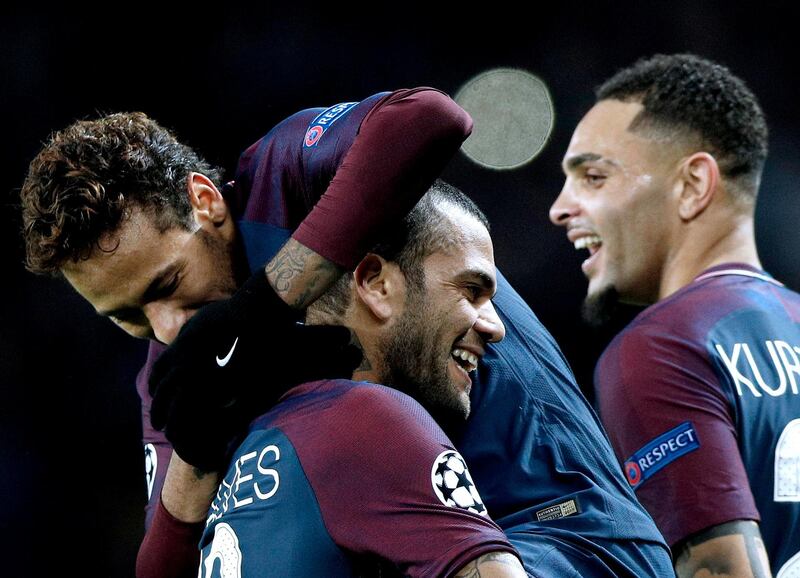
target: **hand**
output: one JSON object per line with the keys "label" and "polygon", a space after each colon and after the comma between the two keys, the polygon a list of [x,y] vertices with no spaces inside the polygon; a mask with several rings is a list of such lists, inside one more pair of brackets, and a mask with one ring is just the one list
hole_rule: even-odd
{"label": "hand", "polygon": [[203,471],[217,471],[226,465],[230,447],[245,432],[250,421],[273,406],[281,395],[296,385],[320,379],[349,378],[361,359],[361,352],[350,343],[350,331],[344,327],[326,326],[306,326],[299,322],[302,313],[291,308],[281,300],[270,286],[263,272],[258,272],[230,298],[203,307],[184,326],[176,339],[155,363],[149,384],[152,397],[151,422],[154,428],[163,431],[179,456],[185,461]]}

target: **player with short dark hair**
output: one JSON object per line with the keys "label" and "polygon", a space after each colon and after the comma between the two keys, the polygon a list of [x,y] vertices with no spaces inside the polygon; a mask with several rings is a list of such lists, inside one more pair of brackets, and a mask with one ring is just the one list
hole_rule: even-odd
{"label": "player with short dark hair", "polygon": [[[404,222],[413,225],[393,227],[392,241],[379,253],[368,253],[348,279],[349,303],[343,315],[323,319],[316,302],[309,307],[309,316],[319,321],[345,325],[354,332],[365,359],[350,380],[313,381],[289,390],[271,411],[253,420],[246,438],[235,452],[211,507],[200,539],[202,576],[211,576],[218,565],[221,573],[238,572],[245,576],[376,575],[378,561],[391,561],[404,576],[466,576],[477,570],[484,576],[524,576],[524,571],[503,533],[490,520],[463,459],[421,406],[396,390],[407,391],[433,412],[464,417],[469,411],[469,366],[482,356],[487,343],[502,339],[504,329],[491,304],[495,281],[492,247],[482,214],[464,198],[456,199],[435,186]],[[455,359],[453,345],[469,353],[473,361]],[[407,364],[397,362],[397,353],[411,361]],[[403,269],[416,271],[414,283]],[[236,346],[231,363],[242,353]]]}
{"label": "player with short dark hair", "polygon": [[[272,259],[266,273],[285,301],[305,308],[343,270],[354,269],[388,223],[397,222],[433,180],[466,133],[452,102],[432,90],[370,97],[361,103],[344,103],[327,109],[312,109],[291,116],[242,154],[234,182],[222,188],[225,194],[222,205],[209,180],[190,174],[187,189],[202,229],[230,249],[227,208],[238,219],[234,230],[242,241],[229,260],[236,264],[243,253],[252,272]],[[610,446],[552,338],[500,274],[495,301],[510,338],[486,349],[486,362],[472,378],[471,419],[455,433],[461,453],[470,452],[482,479],[476,480],[490,513],[499,520],[529,569],[538,575],[560,576],[572,572],[593,576],[661,576],[670,566],[666,549],[649,516],[639,506],[614,464]],[[181,456],[191,455],[193,465],[219,465],[220,421],[212,429],[199,417],[213,411],[231,418],[223,423],[231,430],[249,413],[232,411],[223,402],[233,398],[235,408],[263,409],[283,392],[241,391],[245,385],[235,380],[223,384],[234,393],[220,397],[217,386],[219,370],[214,363],[196,368],[180,358],[196,348],[222,360],[235,341],[230,328],[263,315],[242,315],[238,303],[250,301],[247,289],[234,295],[236,323],[220,323],[212,333],[197,330],[198,341],[177,349],[178,374],[190,372],[206,398],[181,387],[176,379],[154,379],[153,413]],[[137,269],[114,272],[134,278],[158,279],[147,299],[141,298],[152,283],[124,296],[121,303],[95,303],[100,312],[125,313],[126,330],[169,340],[202,302],[196,298],[203,292],[186,291],[213,273],[194,270],[209,258],[200,244],[168,230],[171,249],[167,263],[178,263],[178,269],[163,268],[159,244],[139,237]],[[150,395],[147,387],[158,344],[137,382],[143,399],[145,439],[155,461],[150,504],[159,506],[148,538],[162,532],[195,532],[170,516],[163,505],[179,509],[187,505],[180,502],[163,475],[170,449],[162,434],[150,428]],[[69,279],[91,301],[119,290],[104,267]],[[273,359],[287,359],[270,370],[304,368],[303,359],[285,347]],[[187,509],[193,514],[182,519],[203,519],[215,488],[205,477],[196,484],[209,492],[203,510]],[[476,363],[469,351],[452,351],[471,370]],[[188,261],[191,268],[179,268],[188,249],[206,257]],[[194,484],[192,467],[179,470],[179,481]],[[141,255],[159,254],[158,260],[142,270]],[[235,273],[246,267],[232,266],[238,284],[245,275]],[[297,228],[317,199],[321,199],[307,219]],[[294,230],[293,237],[275,257],[275,253]]]}
{"label": "player with short dark hair", "polygon": [[672,546],[679,576],[693,576],[708,569],[733,575],[770,576],[770,560],[779,577],[793,575],[800,566],[800,488],[795,456],[800,449],[800,401],[793,374],[798,366],[800,298],[762,270],[755,246],[753,221],[756,197],[767,150],[767,127],[753,92],[725,67],[693,55],[655,55],[617,73],[597,90],[597,102],[577,126],[563,162],[567,182],[550,211],[552,222],[566,227],[569,241],[591,253],[581,267],[590,281],[584,311],[590,323],[607,319],[618,301],[650,305],[606,348],[594,373],[599,412],[629,481]]}

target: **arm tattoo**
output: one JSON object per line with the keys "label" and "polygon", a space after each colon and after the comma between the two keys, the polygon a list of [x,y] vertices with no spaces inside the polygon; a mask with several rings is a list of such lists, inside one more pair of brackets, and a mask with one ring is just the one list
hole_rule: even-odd
{"label": "arm tattoo", "polygon": [[765,547],[757,523],[749,520],[736,520],[706,529],[685,540],[674,548],[675,568],[679,578],[702,576],[718,576],[739,575],[743,572],[751,571],[753,578],[770,578],[771,574]]}
{"label": "arm tattoo", "polygon": [[330,285],[344,272],[337,265],[321,256],[292,238],[290,238],[265,268],[266,275],[276,292],[292,307],[301,309],[306,307],[327,290]]}
{"label": "arm tattoo", "polygon": [[479,578],[488,574],[482,572],[482,567],[491,562],[505,566],[512,570],[516,570],[523,573],[519,575],[525,576],[518,558],[509,552],[489,552],[472,561],[465,566],[456,574],[454,578]]}
{"label": "arm tattoo", "polygon": [[306,263],[309,257],[314,252],[291,239],[284,245],[270,262],[266,265],[266,273],[268,277],[273,283],[275,290],[280,294],[284,294],[288,292],[291,287],[291,281],[305,270]]}

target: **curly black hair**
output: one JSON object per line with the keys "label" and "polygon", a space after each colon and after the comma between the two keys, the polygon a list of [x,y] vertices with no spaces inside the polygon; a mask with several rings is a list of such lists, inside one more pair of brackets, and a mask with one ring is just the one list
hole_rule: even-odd
{"label": "curly black hair", "polygon": [[596,89],[597,101],[610,99],[641,103],[644,109],[631,124],[630,130],[664,132],[671,135],[676,131],[698,141],[698,145],[707,149],[717,160],[723,177],[737,182],[744,193],[754,197],[767,154],[768,131],[764,115],[755,96],[742,80],[734,75],[724,66],[692,54],[658,55],[640,60],[617,73]]}
{"label": "curly black hair", "polygon": [[133,206],[152,214],[154,225],[162,232],[176,226],[190,228],[191,212],[186,186],[189,172],[201,172],[219,187],[222,171],[211,166],[189,147],[178,142],[174,135],[141,112],[111,114],[92,121],[79,121],[53,135],[31,163],[20,194],[21,198],[27,269],[37,273],[58,274],[64,263],[88,258],[104,234],[115,231]]}

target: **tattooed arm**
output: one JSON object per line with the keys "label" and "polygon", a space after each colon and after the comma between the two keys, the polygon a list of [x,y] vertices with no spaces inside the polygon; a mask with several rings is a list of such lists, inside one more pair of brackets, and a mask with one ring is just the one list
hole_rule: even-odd
{"label": "tattooed arm", "polygon": [[736,520],[706,529],[679,543],[674,549],[676,574],[680,578],[707,577],[705,576],[768,578],[772,576],[767,555],[757,522],[748,520]]}
{"label": "tattooed arm", "polygon": [[507,552],[489,552],[470,562],[455,574],[455,578],[523,578],[527,576],[526,573],[517,557]]}
{"label": "tattooed arm", "polygon": [[293,238],[290,238],[267,265],[265,271],[269,283],[284,302],[294,308],[301,309],[305,308],[323,294],[343,273],[343,269],[302,244]]}

